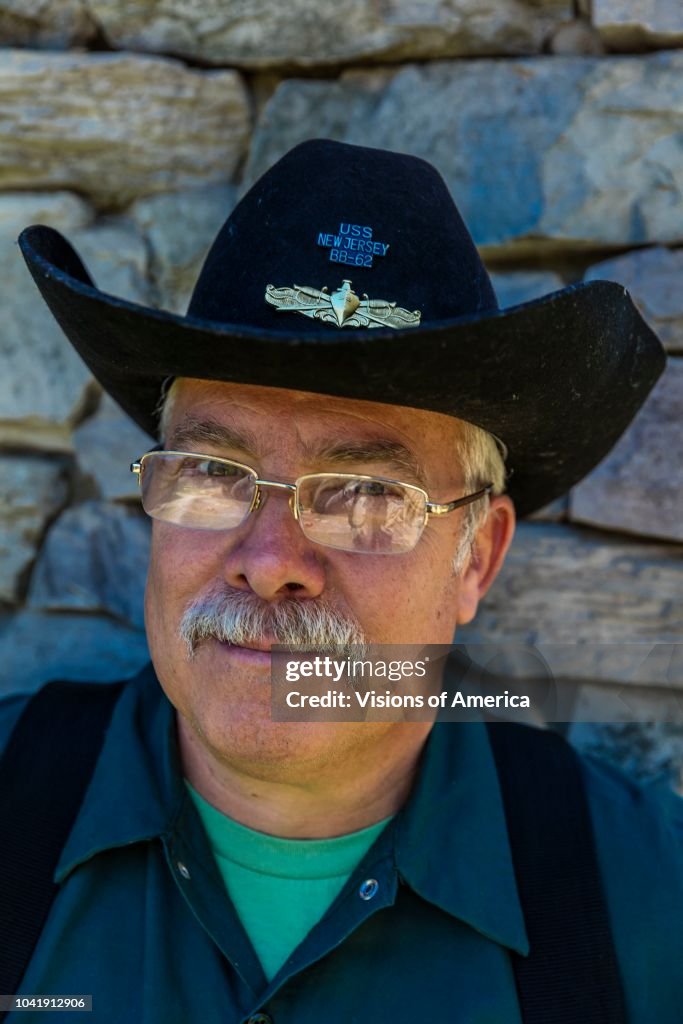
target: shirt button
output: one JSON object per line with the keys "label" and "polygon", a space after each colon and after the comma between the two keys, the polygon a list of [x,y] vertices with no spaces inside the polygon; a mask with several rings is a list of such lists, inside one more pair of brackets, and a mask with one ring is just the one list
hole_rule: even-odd
{"label": "shirt button", "polygon": [[176,865],[179,872],[182,877],[189,880],[191,876],[189,870],[185,864],[181,861],[177,861]]}
{"label": "shirt button", "polygon": [[359,895],[361,899],[368,901],[372,899],[377,893],[380,885],[376,879],[371,878],[364,881],[359,888]]}
{"label": "shirt button", "polygon": [[247,1024],[273,1024],[272,1019],[268,1014],[262,1013],[258,1013],[254,1014],[248,1018]]}

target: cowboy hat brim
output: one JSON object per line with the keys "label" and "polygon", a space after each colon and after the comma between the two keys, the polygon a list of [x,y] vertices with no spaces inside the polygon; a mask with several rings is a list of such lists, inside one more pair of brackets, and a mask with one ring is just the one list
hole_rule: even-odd
{"label": "cowboy hat brim", "polygon": [[623,287],[607,280],[576,285],[515,307],[400,329],[297,329],[296,314],[282,331],[213,322],[145,307],[99,291],[72,246],[53,228],[34,226],[23,231],[18,243],[36,284],[59,325],[101,385],[152,438],[157,434],[157,409],[163,383],[169,378],[187,377],[307,391],[441,412],[474,423],[501,439],[508,449],[509,488],[519,515],[526,515],[567,492],[607,454],[635,415],[664,368],[666,355]]}

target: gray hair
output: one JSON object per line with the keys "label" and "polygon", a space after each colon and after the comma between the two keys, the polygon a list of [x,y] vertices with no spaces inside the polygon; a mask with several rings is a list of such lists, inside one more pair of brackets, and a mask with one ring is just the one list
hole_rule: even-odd
{"label": "gray hair", "polygon": [[[506,473],[502,442],[483,429],[469,422],[460,420],[458,438],[456,442],[456,456],[464,472],[464,487],[466,493],[474,492],[491,483],[493,496],[505,491]],[[452,560],[453,573],[459,575],[473,549],[477,533],[486,520],[491,498],[487,497],[462,508],[462,532]],[[179,378],[167,378],[163,383],[156,411],[159,417],[159,436],[162,441],[167,436]]]}
{"label": "gray hair", "polygon": [[[459,434],[456,444],[456,454],[464,472],[464,486],[466,493],[472,493],[488,485],[492,485],[491,494],[498,495],[504,492],[506,484],[506,476],[504,446],[501,441],[485,430],[471,423],[461,420]],[[482,527],[488,515],[491,497],[487,495],[482,499],[464,507],[462,511],[463,519],[461,537],[452,561],[453,570],[456,575],[460,574],[468,557],[473,551],[478,530]]]}
{"label": "gray hair", "polygon": [[180,378],[166,377],[162,383],[157,404],[154,410],[154,414],[158,417],[158,429],[157,433],[159,440],[163,443],[168,434],[170,422],[173,410],[177,387]]}

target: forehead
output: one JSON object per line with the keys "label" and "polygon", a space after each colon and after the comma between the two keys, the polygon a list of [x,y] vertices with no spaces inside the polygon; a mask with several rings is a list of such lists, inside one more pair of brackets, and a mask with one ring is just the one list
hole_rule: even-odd
{"label": "forehead", "polygon": [[316,393],[184,378],[175,381],[170,396],[170,417],[166,417],[168,426],[172,431],[188,420],[214,420],[220,423],[243,426],[253,434],[268,434],[276,425],[279,431],[302,433],[308,442],[318,436],[327,440],[338,431],[345,437],[397,439],[416,450],[441,449],[443,445],[452,446],[461,434],[461,422],[443,414],[383,403],[369,402]]}

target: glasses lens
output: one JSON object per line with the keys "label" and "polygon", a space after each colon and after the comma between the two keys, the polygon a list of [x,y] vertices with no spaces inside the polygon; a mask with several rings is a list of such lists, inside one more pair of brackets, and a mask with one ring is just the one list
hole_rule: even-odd
{"label": "glasses lens", "polygon": [[142,459],[141,480],[142,502],[145,512],[154,518],[191,528],[216,530],[237,527],[248,514],[254,497],[256,473],[236,463],[212,459],[199,455],[156,452],[147,455]]}
{"label": "glasses lens", "polygon": [[310,540],[344,550],[388,554],[397,554],[411,550],[417,544],[425,524],[426,499],[423,491],[409,485],[387,481],[380,478],[352,477],[345,475],[319,475],[305,477],[299,481],[299,495],[298,514],[303,531]]}

